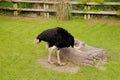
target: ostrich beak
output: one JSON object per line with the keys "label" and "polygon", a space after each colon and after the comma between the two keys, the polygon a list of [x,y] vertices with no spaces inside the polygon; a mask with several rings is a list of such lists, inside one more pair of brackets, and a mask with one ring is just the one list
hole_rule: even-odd
{"label": "ostrich beak", "polygon": [[37,44],[35,45],[39,44],[39,39],[35,39],[34,42],[34,44]]}

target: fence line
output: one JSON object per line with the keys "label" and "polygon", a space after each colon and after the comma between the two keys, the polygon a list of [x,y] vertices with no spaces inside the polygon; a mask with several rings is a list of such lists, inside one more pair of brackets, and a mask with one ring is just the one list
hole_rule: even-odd
{"label": "fence line", "polygon": [[[2,0],[2,2],[12,2],[13,3],[13,7],[0,7],[0,9],[5,10],[12,10],[15,17],[16,16],[18,15],[18,11],[24,11],[39,12],[43,12],[45,17],[49,17],[49,13],[52,13],[50,12],[54,13],[57,11],[53,9],[49,9],[49,5],[55,5],[59,2],[55,2],[49,1],[51,2],[45,1],[32,1],[28,0],[30,1],[26,0]],[[118,15],[117,12],[118,11],[97,11],[99,12],[90,11],[90,7],[93,6],[103,5],[104,6],[120,6],[120,2],[107,2],[99,3],[93,2],[89,2],[83,3],[85,2],[80,2],[70,1],[72,2],[68,2],[68,4],[77,5],[84,5],[85,12],[83,9],[83,11],[77,10],[72,10],[71,13],[80,14],[84,14],[84,18],[86,19],[90,19],[90,15]],[[28,3],[32,4],[30,3],[38,4],[42,4],[43,6],[43,8],[41,9],[25,8],[18,8],[18,3]]]}
{"label": "fence line", "polygon": [[[118,6],[116,5],[120,6],[120,2],[100,2],[102,3],[94,2],[81,2],[71,1],[68,3],[72,4],[77,5],[75,4],[79,4],[92,5],[90,6],[95,5],[109,5],[107,6],[113,5]],[[38,3],[51,4],[57,4],[59,2],[51,1],[40,1],[26,0],[2,0],[1,1],[7,2],[11,2],[15,3],[13,2],[20,3]]]}

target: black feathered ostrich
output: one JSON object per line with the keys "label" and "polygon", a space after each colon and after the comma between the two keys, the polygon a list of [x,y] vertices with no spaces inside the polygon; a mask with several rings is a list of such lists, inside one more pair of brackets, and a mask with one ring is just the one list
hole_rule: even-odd
{"label": "black feathered ostrich", "polygon": [[[60,60],[60,58],[59,53],[61,48],[70,47],[70,46],[73,47],[74,45],[74,37],[64,29],[59,27],[55,28],[48,29],[39,34],[34,41],[34,44],[37,44],[41,42],[42,41],[48,42],[47,43],[49,48],[53,48],[54,46],[57,47],[57,63],[60,65],[64,65],[67,63],[62,63]],[[48,61],[48,62],[52,64],[53,62],[51,60],[51,52],[49,52]]]}

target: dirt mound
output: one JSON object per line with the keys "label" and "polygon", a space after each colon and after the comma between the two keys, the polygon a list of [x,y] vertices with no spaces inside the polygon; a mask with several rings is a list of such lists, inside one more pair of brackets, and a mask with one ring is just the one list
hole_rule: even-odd
{"label": "dirt mound", "polygon": [[[56,64],[49,64],[47,61],[47,57],[43,57],[38,59],[38,63],[39,63],[43,66],[47,68],[61,72],[66,72],[73,73],[77,73],[79,70],[80,69],[79,66],[78,66],[67,61],[67,64],[63,66],[60,66]],[[56,63],[56,61],[55,57],[52,57],[52,61]],[[65,62],[65,61],[64,60],[64,62]]]}

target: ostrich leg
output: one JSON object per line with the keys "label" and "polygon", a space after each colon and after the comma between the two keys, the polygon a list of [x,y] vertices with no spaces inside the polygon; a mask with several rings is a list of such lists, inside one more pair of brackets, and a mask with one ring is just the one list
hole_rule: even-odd
{"label": "ostrich leg", "polygon": [[63,62],[61,62],[60,57],[60,50],[57,50],[57,63],[61,66],[67,64]]}

